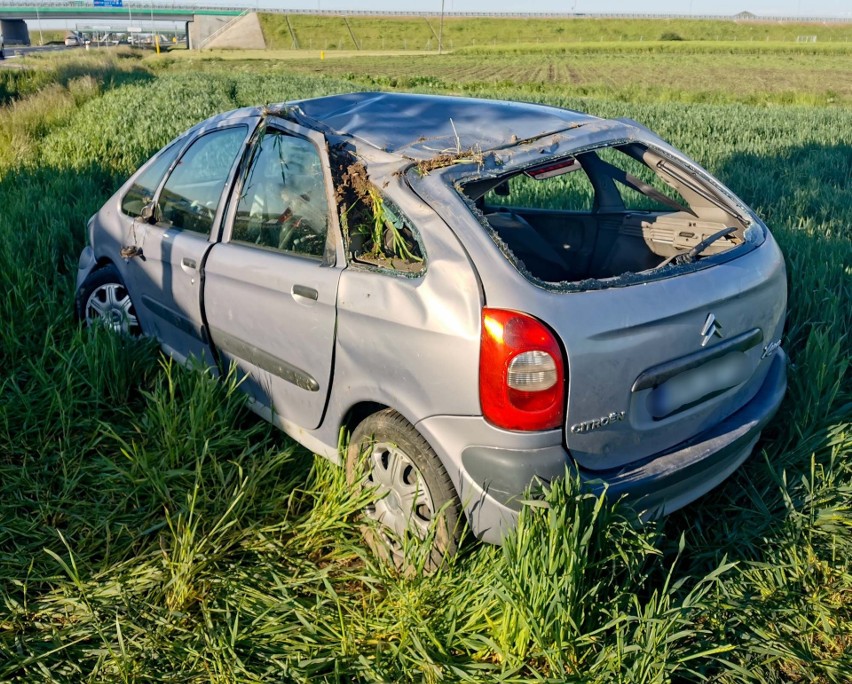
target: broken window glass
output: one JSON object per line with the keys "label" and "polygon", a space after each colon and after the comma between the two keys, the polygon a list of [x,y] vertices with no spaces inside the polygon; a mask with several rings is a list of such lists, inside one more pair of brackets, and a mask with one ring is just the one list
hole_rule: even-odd
{"label": "broken window glass", "polygon": [[255,148],[255,154],[243,185],[231,235],[231,241],[309,257],[321,258],[324,252],[328,228],[328,207],[321,159],[315,146],[308,140],[276,130],[267,130]]}
{"label": "broken window glass", "polygon": [[426,260],[420,237],[413,224],[394,203],[387,199],[372,182],[364,165],[341,154],[331,165],[335,171],[341,223],[344,233],[349,257],[352,263],[361,264],[404,274],[419,274],[425,270]]}

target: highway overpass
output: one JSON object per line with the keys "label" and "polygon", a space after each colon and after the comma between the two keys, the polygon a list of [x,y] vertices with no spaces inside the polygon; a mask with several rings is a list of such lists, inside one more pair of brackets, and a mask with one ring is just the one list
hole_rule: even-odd
{"label": "highway overpass", "polygon": [[244,12],[246,8],[236,8],[136,2],[132,0],[103,0],[104,6],[94,6],[93,2],[98,0],[58,2],[48,0],[44,2],[30,3],[5,0],[0,0],[0,19],[49,20],[82,19],[106,19],[121,20],[132,19],[132,15],[168,21],[192,21],[195,16],[214,16],[235,17]]}
{"label": "highway overpass", "polygon": [[84,20],[109,20],[140,24],[144,22],[164,21],[185,23],[191,47],[199,47],[222,28],[246,14],[247,10],[243,8],[156,4],[123,0],[93,0],[47,1],[34,3],[0,0],[0,35],[3,35],[7,46],[15,44],[25,44],[29,42],[28,32],[25,21]]}

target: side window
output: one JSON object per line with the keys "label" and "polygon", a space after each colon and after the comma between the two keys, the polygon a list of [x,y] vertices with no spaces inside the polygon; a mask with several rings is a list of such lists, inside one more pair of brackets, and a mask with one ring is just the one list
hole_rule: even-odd
{"label": "side window", "polygon": [[176,141],[160,153],[149,167],[137,177],[134,183],[122,199],[121,206],[122,212],[129,216],[140,217],[143,207],[150,203],[163,177],[181,149],[182,141]]}
{"label": "side window", "polygon": [[174,227],[204,234],[210,233],[225,184],[247,133],[247,126],[238,126],[208,133],[195,141],[186,151],[169,177],[159,197],[159,206],[162,222],[170,224]]}
{"label": "side window", "polygon": [[264,247],[282,252],[321,258],[324,252],[328,227],[329,212],[321,160],[316,147],[308,140],[271,129],[266,131],[256,147],[254,156],[243,186],[236,212],[230,241]]}

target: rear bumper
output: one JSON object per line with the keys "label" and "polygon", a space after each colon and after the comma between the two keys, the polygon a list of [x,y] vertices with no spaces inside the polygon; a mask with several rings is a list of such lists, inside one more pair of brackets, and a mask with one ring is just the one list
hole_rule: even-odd
{"label": "rear bumper", "polygon": [[775,354],[763,385],[753,399],[738,411],[704,433],[680,445],[668,452],[622,468],[591,473],[580,471],[593,491],[602,491],[605,487],[609,496],[628,495],[633,501],[633,505],[648,518],[668,514],[688,504],[712,489],[734,472],[749,456],[763,429],[776,413],[783,399],[786,388],[786,354],[779,348]]}
{"label": "rear bumper", "polygon": [[499,544],[505,532],[514,526],[525,487],[534,480],[547,481],[562,476],[567,468],[576,471],[592,492],[603,492],[615,497],[627,496],[646,519],[667,514],[690,503],[721,483],[748,458],[764,427],[778,411],[786,389],[786,354],[779,348],[774,355],[763,385],[748,404],[709,430],[667,451],[617,469],[593,472],[578,468],[561,444],[561,433],[557,431],[527,435],[497,430],[480,418],[432,417],[416,425],[439,454],[456,486],[473,532],[485,541]]}

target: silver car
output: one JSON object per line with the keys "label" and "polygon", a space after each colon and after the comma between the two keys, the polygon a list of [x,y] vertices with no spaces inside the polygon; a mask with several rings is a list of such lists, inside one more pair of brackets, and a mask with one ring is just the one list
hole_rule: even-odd
{"label": "silver car", "polygon": [[[376,493],[365,512],[375,549],[401,564],[405,537],[429,539],[435,559],[455,550],[464,518],[476,537],[497,544],[516,518],[526,488],[573,471],[593,490],[629,496],[643,516],[661,515],[682,507],[722,482],[746,459],[784,397],[787,360],[780,346],[787,302],[784,258],[765,225],[742,201],[698,165],[635,121],[607,120],[560,108],[522,103],[393,93],[353,93],[230,112],[205,120],[166,146],[129,179],[88,223],[90,240],[79,261],[77,313],[88,325],[99,321],[120,332],[152,336],[179,361],[193,357],[222,371],[235,364],[252,408],[313,452],[346,465],[349,478]],[[348,449],[339,449],[341,433],[351,435]]]}

